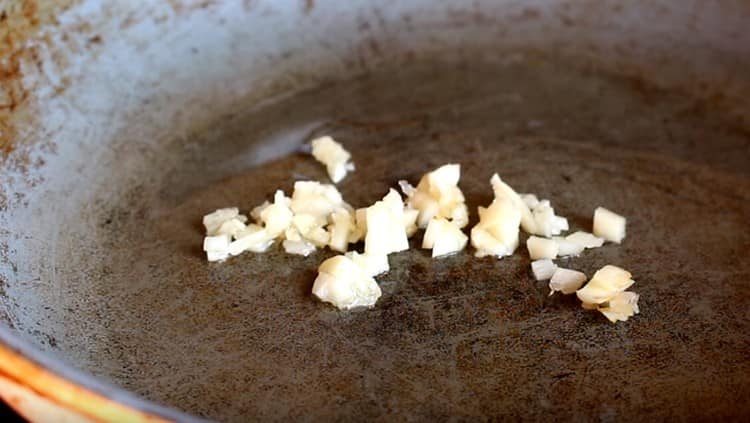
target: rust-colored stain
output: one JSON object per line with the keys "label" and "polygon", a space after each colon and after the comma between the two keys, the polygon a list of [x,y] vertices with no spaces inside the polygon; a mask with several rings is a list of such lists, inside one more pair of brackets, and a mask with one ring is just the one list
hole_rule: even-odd
{"label": "rust-colored stain", "polygon": [[2,6],[0,13],[0,51],[4,53],[0,57],[0,156],[5,157],[17,146],[15,139],[19,125],[33,125],[34,114],[29,105],[32,94],[32,88],[24,86],[22,68],[25,63],[32,63],[37,67],[42,66],[36,49],[28,48],[29,41],[49,42],[39,36],[39,30],[42,26],[56,23],[56,16],[77,1],[73,0],[50,2],[27,0],[12,0]]}

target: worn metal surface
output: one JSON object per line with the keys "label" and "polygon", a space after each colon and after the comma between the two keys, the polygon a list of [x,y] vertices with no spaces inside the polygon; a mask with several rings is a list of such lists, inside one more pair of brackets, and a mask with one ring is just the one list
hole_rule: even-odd
{"label": "worn metal surface", "polygon": [[[603,2],[488,2],[453,10],[447,2],[418,14],[425,4],[355,4],[344,7],[290,3],[207,4],[188,11],[171,6],[132,15],[116,8],[75,7],[59,19],[62,27],[93,16],[79,40],[102,37],[64,65],[70,81],[58,91],[26,74],[29,95],[19,108],[35,119],[11,112],[13,136],[3,163],[2,228],[2,316],[9,325],[47,352],[143,397],[213,419],[413,419],[502,417],[588,419],[742,418],[750,415],[750,326],[747,308],[750,235],[750,140],[748,124],[748,36],[740,18],[748,13],[740,3],[719,2],[649,8],[647,3]],[[491,200],[488,176],[497,171],[517,189],[546,197],[578,229],[590,229],[592,209],[601,204],[629,217],[628,237],[622,246],[609,245],[562,263],[590,274],[608,262],[632,271],[643,312],[625,324],[610,325],[602,316],[582,310],[573,298],[547,295],[545,284],[532,282],[524,249],[506,260],[474,259],[469,252],[437,261],[419,249],[392,256],[390,273],[378,278],[385,294],[374,309],[343,313],[313,300],[309,294],[316,267],[330,252],[299,258],[275,251],[262,255],[246,254],[223,264],[209,264],[202,258],[200,216],[220,206],[237,205],[247,210],[300,178],[326,179],[322,167],[294,150],[311,135],[333,134],[352,151],[358,169],[340,185],[346,199],[357,207],[371,203],[403,177],[415,182],[420,174],[448,161],[463,164],[462,187],[473,212]],[[71,379],[91,383],[73,372]],[[309,38],[294,37],[302,28]]]}

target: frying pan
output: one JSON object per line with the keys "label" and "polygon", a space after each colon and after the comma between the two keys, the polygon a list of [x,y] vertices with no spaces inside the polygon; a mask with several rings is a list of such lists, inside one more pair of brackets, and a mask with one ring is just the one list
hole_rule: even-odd
{"label": "frying pan", "polygon": [[[747,419],[750,414],[750,261],[746,258],[750,245],[750,6],[744,1],[371,1],[203,1],[127,2],[83,0],[56,2],[10,0],[0,5],[0,229],[0,394],[21,413],[40,421],[65,414],[85,420],[446,420],[524,419],[609,420]],[[321,250],[306,258],[272,252],[239,256],[221,264],[207,263],[201,252],[201,216],[219,207],[237,206],[246,211],[300,179],[327,181],[323,168],[298,150],[312,136],[331,134],[351,151],[358,170],[338,185],[346,200],[357,207],[371,204],[402,178],[415,183],[421,174],[447,162],[462,164],[462,187],[476,222],[476,207],[492,201],[488,178],[496,171],[516,189],[549,198],[574,229],[590,230],[593,208],[603,205],[628,217],[628,235],[622,245],[607,245],[559,263],[591,274],[608,263],[633,272],[642,312],[625,323],[612,324],[567,296],[549,296],[546,285],[532,280],[525,248],[502,260],[473,258],[471,250],[435,261],[419,248],[391,256],[391,271],[378,279],[384,294],[373,309],[342,312],[314,300],[309,294],[317,265],[333,253]]]}

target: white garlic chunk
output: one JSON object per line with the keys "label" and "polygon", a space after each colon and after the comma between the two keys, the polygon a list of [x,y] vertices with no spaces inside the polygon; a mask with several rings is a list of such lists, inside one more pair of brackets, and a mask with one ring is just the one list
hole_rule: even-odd
{"label": "white garlic chunk", "polygon": [[558,268],[554,273],[549,283],[550,295],[554,294],[556,292],[560,292],[567,295],[575,293],[586,281],[586,275],[582,272],[564,268]]}
{"label": "white garlic chunk", "polygon": [[382,294],[381,290],[373,278],[352,260],[344,255],[338,255],[324,261],[319,267],[319,273],[313,285],[312,293],[322,301],[330,303],[340,309],[349,309],[361,306],[372,306]]}
{"label": "white garlic chunk", "polygon": [[229,252],[227,251],[207,251],[206,253],[208,262],[212,262],[217,261],[221,262],[225,260],[230,257]]}
{"label": "white garlic chunk", "polygon": [[210,236],[217,235],[217,232],[223,223],[231,219],[240,217],[239,209],[235,207],[227,208],[218,209],[213,212],[208,214],[203,217],[202,222],[206,229],[206,234]]}
{"label": "white garlic chunk", "polygon": [[460,164],[446,164],[422,176],[416,188],[411,185],[406,181],[398,181],[402,191],[406,197],[407,209],[414,209],[419,211],[416,221],[419,228],[425,228],[433,218],[449,219],[461,229],[468,224],[468,210],[465,204],[465,198],[458,185],[460,177]]}
{"label": "white garlic chunk", "polygon": [[532,235],[527,240],[527,247],[531,259],[534,260],[547,258],[548,259],[553,259],[557,257],[559,249],[558,244],[553,240]]}
{"label": "white garlic chunk", "polygon": [[331,180],[335,183],[337,183],[344,179],[347,173],[355,170],[355,166],[350,160],[352,155],[343,148],[341,144],[337,142],[330,136],[322,136],[311,141],[311,152],[315,159],[322,163],[326,166],[327,172]]}
{"label": "white garlic chunk", "polygon": [[488,208],[478,207],[479,221],[471,231],[471,243],[476,250],[475,257],[494,256],[500,257],[511,255],[519,245],[519,227],[522,217],[521,212],[509,199],[502,197],[494,200]]}
{"label": "white garlic chunk", "polygon": [[418,228],[417,223],[417,219],[419,214],[418,210],[410,208],[405,208],[403,213],[405,230],[408,238],[410,238],[417,232]]}
{"label": "white garlic chunk", "polygon": [[581,231],[578,231],[565,237],[565,240],[586,249],[597,248],[603,246],[604,240],[590,233]]}
{"label": "white garlic chunk", "polygon": [[521,198],[518,193],[501,179],[497,173],[492,176],[490,181],[494,192],[495,198],[506,198],[517,208],[521,215],[521,228],[526,232],[530,234],[537,234],[537,229],[535,219],[530,209]]}
{"label": "white garlic chunk", "polygon": [[563,237],[551,237],[558,245],[558,257],[565,257],[578,256],[584,250],[584,246],[570,241]]}
{"label": "white garlic chunk", "polygon": [[290,199],[285,196],[283,191],[277,190],[274,197],[274,202],[263,209],[260,213],[260,221],[264,224],[265,228],[269,235],[275,237],[280,235],[286,231],[292,223],[293,213],[289,207]]}
{"label": "white garlic chunk", "polygon": [[632,275],[624,269],[611,265],[606,265],[595,273],[589,282],[582,288],[577,291],[577,296],[582,302],[592,304],[600,304],[610,300],[617,294],[624,291],[633,284]]}
{"label": "white garlic chunk", "polygon": [[349,258],[369,275],[373,277],[389,271],[390,269],[387,255],[375,255],[361,254],[355,251],[346,252],[345,256]]}
{"label": "white garlic chunk", "polygon": [[604,239],[618,244],[622,242],[626,235],[626,218],[603,207],[599,207],[595,210],[593,222],[593,234]]}
{"label": "white garlic chunk", "polygon": [[531,262],[532,273],[536,281],[548,280],[551,279],[558,267],[551,259],[540,259]]}
{"label": "white garlic chunk", "polygon": [[228,234],[221,234],[223,235],[208,236],[204,238],[203,249],[205,251],[222,251],[227,249],[231,240],[231,236]]}
{"label": "white garlic chunk", "polygon": [[300,214],[308,214],[325,219],[336,209],[341,207],[350,208],[344,203],[340,193],[335,186],[328,184],[324,184],[314,181],[297,181],[294,185],[294,189],[289,206],[295,215]]}
{"label": "white garlic chunk", "polygon": [[355,226],[352,214],[347,210],[342,208],[333,212],[331,216],[332,223],[329,226],[329,246],[333,251],[345,252],[348,246],[351,233],[355,230]]}
{"label": "white garlic chunk", "polygon": [[533,210],[539,203],[539,201],[538,197],[534,194],[520,194],[520,196],[523,201],[529,209]]}
{"label": "white garlic chunk", "polygon": [[316,246],[307,241],[301,240],[294,240],[286,239],[281,243],[286,253],[304,256],[307,256],[316,251]]}
{"label": "white garlic chunk", "polygon": [[468,238],[455,223],[442,218],[433,218],[429,223],[426,229],[423,240],[422,248],[428,249],[432,249],[432,257],[434,258],[453,254],[464,249],[467,243]]}
{"label": "white garlic chunk", "polygon": [[229,255],[236,256],[245,251],[249,251],[258,253],[265,252],[272,244],[275,237],[268,234],[266,230],[258,225],[248,225],[246,229],[240,232],[235,236],[235,240],[230,243],[228,247]]}
{"label": "white garlic chunk", "polygon": [[638,301],[639,295],[633,292],[625,291],[617,294],[603,305],[596,308],[609,319],[613,323],[620,321],[627,321],[629,317],[639,313]]}
{"label": "white garlic chunk", "polygon": [[238,233],[244,230],[246,226],[239,218],[235,217],[224,222],[216,231],[216,235],[227,235],[234,236]]}
{"label": "white garlic chunk", "polygon": [[409,249],[408,239],[404,225],[404,206],[400,196],[395,190],[391,189],[387,195],[382,199],[366,209],[366,222],[368,228],[372,228],[375,230],[367,230],[365,237],[365,254],[386,255],[395,252],[403,251]]}
{"label": "white garlic chunk", "polygon": [[264,210],[272,204],[270,202],[266,200],[261,205],[257,206],[251,210],[250,215],[254,220],[254,221],[258,223],[262,223],[261,219],[261,215]]}

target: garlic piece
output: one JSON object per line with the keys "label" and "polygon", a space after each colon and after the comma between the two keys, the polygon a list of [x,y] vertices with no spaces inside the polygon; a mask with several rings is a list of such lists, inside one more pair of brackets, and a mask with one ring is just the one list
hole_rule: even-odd
{"label": "garlic piece", "polygon": [[360,208],[355,210],[354,215],[354,228],[350,234],[349,239],[349,243],[356,243],[362,240],[365,236],[367,232],[366,212],[366,208]]}
{"label": "garlic piece", "polygon": [[581,231],[578,231],[565,237],[566,241],[576,244],[583,248],[588,249],[600,247],[604,244],[604,240],[590,233]]}
{"label": "garlic piece", "polygon": [[312,293],[322,301],[330,303],[340,309],[349,309],[361,306],[372,306],[382,294],[381,290],[373,278],[369,275],[351,259],[343,255],[338,255],[324,261],[319,267],[319,273],[312,287]]}
{"label": "garlic piece", "polygon": [[417,223],[417,219],[419,214],[418,210],[406,207],[404,210],[404,225],[406,233],[408,238],[410,238],[417,232],[418,228]]}
{"label": "garlic piece", "polygon": [[523,201],[530,210],[533,210],[539,203],[540,202],[537,196],[533,194],[520,194],[520,196]]}
{"label": "garlic piece", "polygon": [[442,218],[433,218],[429,223],[426,229],[423,240],[422,248],[428,249],[432,249],[432,257],[434,258],[453,254],[464,249],[467,243],[468,238],[455,223]]}
{"label": "garlic piece", "polygon": [[369,275],[373,277],[389,271],[390,269],[387,255],[373,255],[361,254],[355,251],[346,252],[345,256],[349,258]]}
{"label": "garlic piece", "polygon": [[626,321],[635,314],[639,313],[638,301],[639,295],[633,292],[625,291],[617,294],[613,297],[603,306],[598,307],[598,310],[608,318],[613,323],[620,321]]}
{"label": "garlic piece", "polygon": [[288,229],[292,222],[293,214],[289,206],[291,200],[286,196],[282,190],[276,190],[274,197],[274,202],[265,207],[259,214],[260,221],[264,224],[266,230],[269,235],[275,237],[282,234]]}
{"label": "garlic piece", "polygon": [[550,293],[549,295],[553,295],[556,292],[560,292],[567,295],[575,293],[585,282],[587,278],[585,274],[581,272],[569,269],[562,268],[558,268],[554,273],[549,283]]}
{"label": "garlic piece", "polygon": [[569,228],[568,222],[566,218],[554,215],[554,210],[551,206],[549,200],[542,200],[537,202],[535,206],[531,210],[534,217],[536,230],[534,234],[546,237],[559,234],[563,231],[567,231]]}
{"label": "garlic piece", "polygon": [[257,223],[262,223],[261,219],[261,215],[264,210],[272,204],[270,202],[266,200],[261,205],[257,206],[251,210],[250,215]]}
{"label": "garlic piece", "polygon": [[531,259],[534,260],[547,258],[548,259],[552,259],[556,258],[559,250],[558,245],[554,240],[539,237],[531,235],[527,240],[527,247]]}
{"label": "garlic piece", "polygon": [[540,259],[531,262],[532,273],[536,281],[548,280],[551,279],[553,275],[558,268],[556,264],[552,260],[548,259]]}
{"label": "garlic piece", "polygon": [[230,256],[228,251],[231,240],[231,236],[228,234],[223,234],[221,235],[207,236],[204,238],[203,249],[206,252],[208,261],[224,261]]}
{"label": "garlic piece", "polygon": [[211,236],[218,235],[218,231],[222,224],[232,219],[237,218],[241,220],[243,217],[246,221],[246,217],[240,215],[238,208],[234,207],[226,208],[218,209],[213,212],[208,214],[203,217],[202,222],[206,229],[206,235]]}
{"label": "garlic piece", "polygon": [[286,239],[281,243],[286,253],[290,254],[301,255],[306,257],[313,253],[316,249],[315,245],[303,240],[294,240]]}
{"label": "garlic piece", "polygon": [[295,215],[300,214],[308,214],[324,220],[335,210],[340,207],[351,208],[343,200],[341,195],[334,185],[324,184],[314,181],[297,181],[294,185],[294,189],[289,206]]}
{"label": "garlic piece", "polygon": [[504,182],[501,179],[497,173],[495,173],[490,180],[494,192],[495,198],[503,198],[507,199],[517,208],[521,215],[521,228],[526,232],[530,234],[537,234],[537,229],[535,219],[530,209],[527,205],[521,198],[517,192]]}
{"label": "garlic piece", "polygon": [[404,223],[404,205],[400,195],[395,190],[390,189],[389,193],[380,201],[367,208],[365,213],[367,227],[376,230],[367,230],[365,237],[365,254],[386,255],[395,252],[405,251],[409,248],[408,240]]}
{"label": "garlic piece", "polygon": [[593,222],[593,234],[608,241],[620,244],[626,235],[626,218],[603,207],[599,207],[595,210]]}
{"label": "garlic piece", "polygon": [[355,170],[355,166],[350,160],[352,155],[343,148],[341,144],[337,142],[330,136],[322,136],[311,141],[312,153],[315,159],[322,163],[326,166],[328,175],[333,182],[337,183],[344,179],[347,173]]}
{"label": "garlic piece", "polygon": [[584,246],[570,241],[563,237],[551,237],[558,245],[558,256],[563,257],[578,256],[584,250]]}
{"label": "garlic piece", "polygon": [[234,236],[241,231],[247,228],[246,227],[245,223],[240,220],[240,219],[236,217],[222,223],[220,227],[216,231],[216,235],[227,235]]}
{"label": "garlic piece", "polygon": [[333,251],[346,252],[351,234],[355,230],[355,226],[352,215],[348,210],[342,208],[333,212],[331,216],[332,223],[329,226],[329,246]]}
{"label": "garlic piece", "polygon": [[265,252],[272,244],[275,237],[270,235],[265,229],[258,225],[251,224],[244,230],[235,235],[235,240],[230,243],[228,247],[228,251],[230,255],[235,256],[240,254],[245,251],[249,251],[258,253]]}
{"label": "garlic piece", "polygon": [[624,291],[633,284],[632,275],[624,269],[611,265],[607,265],[597,271],[586,285],[577,291],[577,296],[582,302],[590,304],[600,304],[608,301],[616,295]]}
{"label": "garlic piece", "polygon": [[417,223],[418,228],[426,228],[432,218],[442,218],[451,220],[459,228],[465,227],[468,223],[468,211],[463,193],[458,186],[460,175],[460,164],[447,164],[423,175],[416,189],[406,181],[398,181],[402,191],[407,198],[406,204],[408,209],[418,210]]}
{"label": "garlic piece", "polygon": [[508,198],[501,197],[494,200],[488,208],[478,207],[479,222],[471,231],[471,242],[476,250],[475,257],[482,257],[491,255],[499,257],[511,255],[519,245],[519,227],[522,217],[521,213]]}

